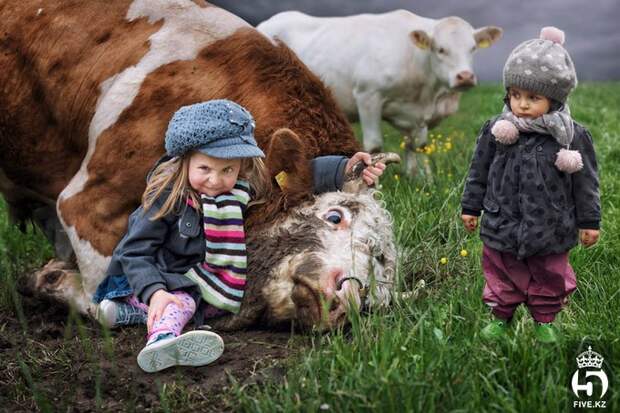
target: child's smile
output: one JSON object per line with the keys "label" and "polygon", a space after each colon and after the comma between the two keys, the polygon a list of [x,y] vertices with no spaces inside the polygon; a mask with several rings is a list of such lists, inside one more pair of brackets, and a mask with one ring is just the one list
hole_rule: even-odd
{"label": "child's smile", "polygon": [[237,180],[241,164],[241,159],[223,159],[211,157],[200,152],[196,152],[190,157],[188,177],[190,185],[198,193],[210,196],[216,196],[232,190]]}

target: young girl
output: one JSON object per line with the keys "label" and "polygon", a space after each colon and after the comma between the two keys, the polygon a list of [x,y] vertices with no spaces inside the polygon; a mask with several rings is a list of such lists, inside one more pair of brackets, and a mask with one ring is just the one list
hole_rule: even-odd
{"label": "young girl", "polygon": [[517,306],[524,302],[536,322],[536,338],[543,342],[556,342],[559,336],[551,323],[576,287],[575,275],[568,261],[569,250],[576,246],[578,237],[585,248],[595,244],[599,238],[600,202],[596,159],[592,139],[588,131],[572,120],[566,99],[577,83],[575,70],[570,56],[563,47],[564,32],[552,27],[542,29],[540,38],[526,41],[513,50],[504,67],[503,79],[507,92],[503,114],[485,124],[478,139],[462,198],[462,220],[467,230],[474,232],[480,212],[484,210],[480,233],[483,244],[482,266],[486,282],[482,296],[496,318],[481,331],[482,338],[493,339],[504,336]]}
{"label": "young girl", "polygon": [[[172,117],[165,136],[166,157],[162,158],[149,176],[142,204],[129,218],[127,233],[115,249],[105,280],[100,285],[93,300],[99,303],[97,318],[108,327],[146,322],[148,331],[146,345],[136,358],[143,371],[154,372],[175,365],[205,365],[217,359],[223,352],[223,340],[213,332],[197,330],[181,334],[184,327],[196,312],[197,320],[226,311],[236,313],[240,308],[245,285],[246,257],[243,221],[252,196],[254,202],[264,201],[271,182],[262,159],[264,155],[253,138],[254,120],[247,110],[233,102],[225,100],[214,100],[180,108]],[[317,157],[313,162],[316,192],[335,190],[345,172],[361,160],[370,165],[370,155],[358,152],[350,159],[338,156]],[[365,182],[372,185],[382,173],[386,165],[376,164],[365,169],[363,175]]]}

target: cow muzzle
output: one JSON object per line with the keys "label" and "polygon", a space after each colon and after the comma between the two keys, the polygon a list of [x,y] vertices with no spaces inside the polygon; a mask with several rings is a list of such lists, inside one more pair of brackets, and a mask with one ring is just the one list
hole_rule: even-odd
{"label": "cow muzzle", "polygon": [[453,89],[459,91],[463,91],[469,89],[477,84],[477,80],[475,74],[469,70],[465,70],[457,73]]}
{"label": "cow muzzle", "polygon": [[339,268],[327,270],[327,280],[317,287],[313,285],[304,279],[296,279],[292,294],[292,299],[295,304],[297,312],[297,319],[303,327],[320,331],[332,330],[347,323],[347,311],[359,311],[365,300],[365,294],[368,289],[359,278],[351,274],[346,274]]}

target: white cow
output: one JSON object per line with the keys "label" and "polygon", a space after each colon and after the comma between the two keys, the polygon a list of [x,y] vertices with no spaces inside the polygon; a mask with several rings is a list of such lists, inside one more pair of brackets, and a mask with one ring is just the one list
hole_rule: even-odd
{"label": "white cow", "polygon": [[448,17],[439,20],[421,17],[403,9],[383,14],[364,14],[345,17],[316,18],[296,11],[279,13],[256,27],[271,38],[278,38],[292,48],[307,66],[325,82],[351,120],[360,119],[365,150],[374,152],[380,151],[382,144],[381,118],[385,119],[397,128],[407,137],[406,154],[408,172],[413,174],[418,170],[414,148],[426,145],[428,129],[458,109],[460,92],[477,84],[472,66],[473,54],[479,48],[487,48],[501,37],[502,29],[492,25],[476,29],[459,17]]}

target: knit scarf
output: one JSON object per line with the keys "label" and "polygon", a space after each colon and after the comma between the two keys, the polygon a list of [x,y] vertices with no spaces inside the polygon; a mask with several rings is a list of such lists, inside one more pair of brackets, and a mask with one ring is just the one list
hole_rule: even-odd
{"label": "knit scarf", "polygon": [[515,125],[520,132],[534,132],[552,135],[563,148],[569,148],[574,136],[573,122],[568,105],[564,104],[559,110],[553,111],[533,119],[525,118],[520,118],[514,115],[505,104],[502,114],[500,118],[508,121]]}
{"label": "knit scarf", "polygon": [[238,180],[231,191],[212,197],[203,194],[201,197],[206,247],[205,261],[190,269],[185,275],[194,281],[199,288],[203,299],[208,303],[220,309],[235,313],[239,312],[245,289],[247,268],[247,257],[245,244],[244,221],[244,213],[250,198],[250,187],[246,181]]}

